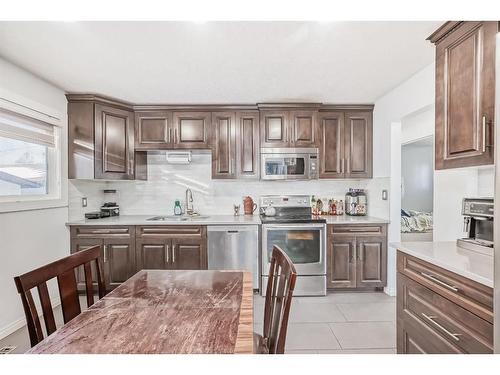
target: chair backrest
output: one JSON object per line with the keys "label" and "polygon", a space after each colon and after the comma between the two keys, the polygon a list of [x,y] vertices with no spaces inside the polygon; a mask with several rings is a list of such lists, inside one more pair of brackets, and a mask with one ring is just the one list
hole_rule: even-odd
{"label": "chair backrest", "polygon": [[264,315],[264,324],[263,337],[265,345],[270,354],[280,354],[284,353],[288,321],[292,297],[297,275],[294,265],[286,253],[277,246],[274,246],[270,263],[269,277],[267,286]]}
{"label": "chair backrest", "polygon": [[34,270],[14,278],[17,289],[20,294],[26,317],[30,340],[32,347],[44,339],[37,309],[30,289],[37,287],[47,334],[52,334],[56,329],[54,315],[47,286],[47,280],[57,278],[64,323],[66,323],[81,313],[81,309],[78,294],[75,269],[83,265],[85,280],[87,303],[88,308],[94,303],[94,293],[91,262],[95,262],[95,268],[97,279],[98,294],[100,299],[106,294],[101,261],[101,248],[99,245],[83,250]]}

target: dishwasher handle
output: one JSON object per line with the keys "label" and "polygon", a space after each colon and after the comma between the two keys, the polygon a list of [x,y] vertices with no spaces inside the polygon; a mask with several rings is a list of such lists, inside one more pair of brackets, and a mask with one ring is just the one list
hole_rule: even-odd
{"label": "dishwasher handle", "polygon": [[232,234],[239,233],[239,231],[237,230],[227,230],[227,233]]}

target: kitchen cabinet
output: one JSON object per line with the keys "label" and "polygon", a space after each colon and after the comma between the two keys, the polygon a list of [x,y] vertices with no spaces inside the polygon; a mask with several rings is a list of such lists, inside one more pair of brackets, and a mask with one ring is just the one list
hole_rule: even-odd
{"label": "kitchen cabinet", "polygon": [[447,22],[427,39],[436,44],[435,103],[435,169],[443,169],[491,164],[494,162],[493,146],[494,142],[495,60],[495,36],[499,29],[499,21],[468,21],[464,22]]}
{"label": "kitchen cabinet", "polygon": [[400,354],[423,353],[449,354],[456,353],[472,353],[476,354],[493,352],[493,289],[463,277],[454,273],[398,251],[397,256],[397,350]]}
{"label": "kitchen cabinet", "polygon": [[319,113],[319,127],[320,169],[319,178],[371,178],[373,166],[373,141],[372,106],[359,106],[358,110],[346,111],[340,111],[341,108],[331,107],[325,111]]}
{"label": "kitchen cabinet", "polygon": [[99,99],[91,95],[70,95],[68,97],[68,178],[73,179],[91,179],[124,180],[141,179],[145,178],[144,169],[141,163],[145,162],[144,154],[136,156],[134,145],[134,116],[131,108],[118,102]]}
{"label": "kitchen cabinet", "polygon": [[[71,244],[71,254],[99,244],[102,248],[102,259],[104,278],[107,289],[113,289],[132,276],[135,272],[135,252],[134,227],[128,226],[121,227],[115,226],[72,226],[70,230]],[[82,268],[78,270],[77,277],[77,281],[79,290],[85,290],[85,280]],[[95,277],[95,269],[92,267],[92,271]]]}
{"label": "kitchen cabinet", "polygon": [[258,111],[241,111],[236,113],[236,177],[239,179],[258,179],[260,175],[259,162],[260,148],[259,125],[259,115]]}
{"label": "kitchen cabinet", "polygon": [[140,226],[136,227],[136,256],[137,270],[144,269],[207,269],[207,246],[206,227],[202,226],[182,226]]}
{"label": "kitchen cabinet", "polygon": [[331,289],[342,288],[371,289],[385,287],[387,280],[387,224],[335,224],[328,225],[327,254],[327,287]]}
{"label": "kitchen cabinet", "polygon": [[210,142],[211,138],[211,112],[201,112],[194,111],[190,112],[173,112],[173,138],[174,148],[181,149],[209,149],[211,146]]}
{"label": "kitchen cabinet", "polygon": [[260,111],[260,123],[261,147],[273,147],[277,148],[290,147],[317,147],[317,110],[303,110],[305,109],[286,110],[285,109],[264,109]]}
{"label": "kitchen cabinet", "polygon": [[212,132],[213,136],[212,159],[212,178],[219,179],[236,178],[236,120],[234,112],[212,112]]}
{"label": "kitchen cabinet", "polygon": [[135,112],[135,150],[153,150],[172,149],[173,147],[172,125],[173,119],[172,113],[167,111],[151,111],[147,112]]}

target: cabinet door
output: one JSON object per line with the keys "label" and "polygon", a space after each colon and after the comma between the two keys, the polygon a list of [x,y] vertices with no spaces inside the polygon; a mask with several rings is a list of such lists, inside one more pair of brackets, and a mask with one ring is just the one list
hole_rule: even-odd
{"label": "cabinet door", "polygon": [[157,112],[140,112],[136,113],[135,122],[135,146],[136,150],[149,150],[168,149],[173,147],[172,138],[172,113],[159,111]]}
{"label": "cabinet door", "polygon": [[104,240],[104,255],[103,253],[106,284],[112,289],[118,286],[132,276],[135,272],[135,245],[131,239],[115,239],[111,238]]}
{"label": "cabinet door", "polygon": [[[71,238],[71,254],[84,250],[97,245],[99,246],[103,246],[103,240],[98,238],[89,238],[75,239]],[[76,274],[77,283],[77,287],[79,291],[86,291],[84,270],[82,266],[77,269]],[[97,292],[97,274],[95,268],[95,262],[91,262],[91,268],[93,283],[95,289]],[[103,254],[100,255],[103,256]],[[103,259],[100,260],[103,261]]]}
{"label": "cabinet door", "polygon": [[208,268],[207,257],[207,247],[206,238],[198,239],[185,238],[187,239],[172,239],[172,268],[180,270],[202,270]]}
{"label": "cabinet door", "polygon": [[435,127],[435,165],[436,169],[441,169],[488,164],[493,164],[493,144],[495,61],[495,35],[498,29],[498,21],[493,22],[466,22],[442,40],[436,47],[436,99],[435,114],[436,118]]}
{"label": "cabinet door", "polygon": [[148,269],[171,269],[171,240],[167,239],[161,239],[149,238],[147,239],[138,239],[136,242],[136,260],[137,270]]}
{"label": "cabinet door", "polygon": [[235,112],[214,112],[212,115],[212,133],[213,137],[212,158],[212,178],[219,179],[235,178],[236,174],[236,135]]}
{"label": "cabinet door", "polygon": [[290,121],[291,133],[290,135],[291,145],[295,147],[317,147],[317,111],[292,111],[290,114]]}
{"label": "cabinet door", "polygon": [[211,122],[211,112],[174,112],[173,117],[174,133],[173,137],[174,144],[174,148],[187,149],[206,149],[210,148]]}
{"label": "cabinet door", "polygon": [[261,111],[260,114],[261,140],[261,147],[288,147],[290,143],[289,115],[289,111]]}
{"label": "cabinet door", "polygon": [[356,241],[357,245],[357,269],[356,273],[357,277],[357,287],[383,287],[386,285],[387,275],[387,241],[385,236],[364,237],[358,236]]}
{"label": "cabinet door", "polygon": [[320,113],[319,118],[320,165],[319,178],[345,178],[345,167],[344,148],[345,144],[344,137],[344,112],[327,112],[323,113]]}
{"label": "cabinet door", "polygon": [[345,148],[346,170],[345,177],[352,178],[372,178],[372,173],[373,154],[372,147],[372,112],[353,112],[345,114]]}
{"label": "cabinet door", "polygon": [[133,113],[112,107],[95,104],[95,179],[134,179],[134,124]]}
{"label": "cabinet door", "polygon": [[237,178],[254,179],[259,179],[259,152],[260,148],[259,137],[259,112],[236,112],[236,133],[237,137],[236,142],[236,159],[237,165],[236,170]]}
{"label": "cabinet door", "polygon": [[333,239],[333,236],[329,235],[328,240],[327,271],[327,288],[356,288],[356,242],[355,237],[345,237]]}

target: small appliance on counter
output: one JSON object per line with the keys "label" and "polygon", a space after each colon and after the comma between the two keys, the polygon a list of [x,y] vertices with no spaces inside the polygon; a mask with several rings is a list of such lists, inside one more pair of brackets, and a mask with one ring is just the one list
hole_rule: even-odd
{"label": "small appliance on counter", "polygon": [[464,230],[468,237],[457,240],[457,246],[470,250],[484,252],[492,255],[493,249],[494,208],[494,202],[493,198],[464,198],[462,204],[462,214],[464,217]]}
{"label": "small appliance on counter", "polygon": [[367,195],[363,189],[356,189],[350,188],[345,197],[345,214],[353,216],[363,216],[367,215]]}
{"label": "small appliance on counter", "polygon": [[91,212],[85,213],[85,219],[99,219],[109,217],[109,212],[95,211]]}
{"label": "small appliance on counter", "polygon": [[112,189],[105,189],[104,192],[105,203],[102,205],[100,209],[102,213],[106,214],[107,212],[107,216],[102,216],[104,217],[115,216],[119,216],[120,212],[118,202],[118,194],[116,190]]}

